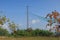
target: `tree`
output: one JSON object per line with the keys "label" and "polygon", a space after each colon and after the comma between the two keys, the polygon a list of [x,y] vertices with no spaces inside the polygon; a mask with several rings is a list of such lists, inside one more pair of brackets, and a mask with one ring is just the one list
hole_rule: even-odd
{"label": "tree", "polygon": [[13,22],[11,22],[8,24],[10,29],[12,32],[12,34],[15,34],[17,30],[16,29],[18,25]]}
{"label": "tree", "polygon": [[[54,11],[50,14],[49,14],[45,17],[48,18],[49,16],[50,20],[49,18],[48,22],[47,26],[50,26],[51,27],[53,23],[60,23],[60,16],[59,12],[57,12],[56,10]],[[54,20],[53,21],[53,19],[54,19]],[[51,32],[51,29],[50,30]]]}
{"label": "tree", "polygon": [[6,16],[0,16],[0,24],[3,25],[6,21],[7,17],[6,19]]}

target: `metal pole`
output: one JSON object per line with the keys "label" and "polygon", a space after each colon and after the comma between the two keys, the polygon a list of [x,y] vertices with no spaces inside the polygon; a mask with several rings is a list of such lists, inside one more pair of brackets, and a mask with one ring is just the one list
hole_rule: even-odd
{"label": "metal pole", "polygon": [[29,26],[29,17],[28,8],[28,4],[27,7],[27,30]]}

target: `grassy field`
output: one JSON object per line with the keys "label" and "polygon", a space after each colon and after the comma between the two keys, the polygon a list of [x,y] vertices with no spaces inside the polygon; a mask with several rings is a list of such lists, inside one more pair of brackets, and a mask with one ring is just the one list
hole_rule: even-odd
{"label": "grassy field", "polygon": [[0,40],[60,40],[60,37],[22,37],[18,38],[8,37],[0,37]]}

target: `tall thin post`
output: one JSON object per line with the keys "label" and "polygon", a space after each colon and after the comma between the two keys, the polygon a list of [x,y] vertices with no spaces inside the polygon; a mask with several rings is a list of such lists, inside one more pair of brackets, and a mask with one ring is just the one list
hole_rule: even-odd
{"label": "tall thin post", "polygon": [[29,17],[28,8],[28,4],[27,7],[27,30],[29,26]]}

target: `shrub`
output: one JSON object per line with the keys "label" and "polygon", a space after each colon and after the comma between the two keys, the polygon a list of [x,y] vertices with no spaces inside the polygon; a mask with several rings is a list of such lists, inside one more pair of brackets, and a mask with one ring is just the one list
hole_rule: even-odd
{"label": "shrub", "polygon": [[16,36],[50,36],[54,33],[44,30],[43,30],[35,29],[37,30],[33,30],[29,32],[30,31],[23,30],[19,30],[16,32]]}
{"label": "shrub", "polygon": [[8,36],[9,34],[9,33],[6,29],[0,28],[0,36]]}

